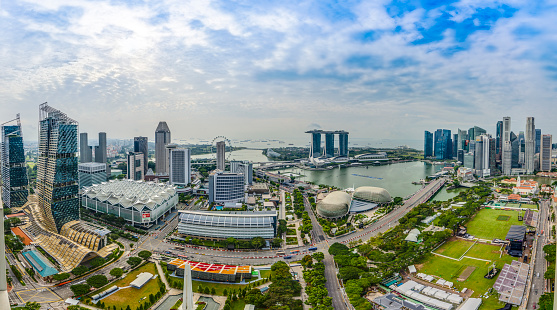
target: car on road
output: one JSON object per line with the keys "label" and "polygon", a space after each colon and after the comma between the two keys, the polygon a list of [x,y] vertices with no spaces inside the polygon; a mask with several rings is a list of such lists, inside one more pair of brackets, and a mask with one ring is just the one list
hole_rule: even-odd
{"label": "car on road", "polygon": [[289,255],[282,257],[285,259],[290,259],[293,257]]}

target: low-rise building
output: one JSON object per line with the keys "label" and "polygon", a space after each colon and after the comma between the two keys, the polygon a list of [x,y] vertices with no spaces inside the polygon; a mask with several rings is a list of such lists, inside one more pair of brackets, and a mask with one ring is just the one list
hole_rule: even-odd
{"label": "low-rise building", "polygon": [[223,240],[232,237],[236,239],[248,240],[257,237],[261,237],[265,239],[272,239],[276,236],[277,220],[277,211],[260,211],[256,212],[242,211],[204,211],[182,210],[179,213],[180,220],[178,224],[178,233],[187,236],[210,240]]}
{"label": "low-rise building", "polygon": [[175,208],[178,202],[178,195],[174,186],[163,183],[159,183],[129,180],[118,180],[105,183],[84,188],[83,193],[81,198],[82,206],[93,211],[111,214],[124,218],[132,224],[148,226],[154,224],[163,216],[171,210]]}

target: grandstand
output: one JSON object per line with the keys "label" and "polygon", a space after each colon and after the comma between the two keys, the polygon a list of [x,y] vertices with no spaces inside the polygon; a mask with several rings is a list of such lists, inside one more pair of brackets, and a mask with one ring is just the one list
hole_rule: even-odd
{"label": "grandstand", "polygon": [[167,264],[167,269],[170,271],[175,271],[175,275],[179,277],[184,277],[184,272],[185,264],[189,264],[191,267],[192,279],[197,279],[210,281],[227,282],[233,282],[244,279],[251,279],[252,275],[252,266],[242,266],[226,265],[205,263],[179,259],[175,259]]}

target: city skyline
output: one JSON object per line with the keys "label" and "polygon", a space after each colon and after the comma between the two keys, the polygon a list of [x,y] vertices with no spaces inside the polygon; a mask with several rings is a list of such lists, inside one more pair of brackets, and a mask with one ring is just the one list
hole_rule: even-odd
{"label": "city skyline", "polygon": [[[167,120],[176,140],[195,136],[198,131],[208,138],[227,132],[227,136],[238,138],[293,138],[310,129],[346,128],[355,139],[369,137],[371,132],[380,138],[421,140],[423,132],[429,128],[462,128],[472,123],[493,132],[493,121],[507,115],[520,120],[532,113],[537,125],[546,132],[556,132],[557,127],[551,120],[557,109],[552,103],[555,93],[555,40],[552,36],[556,10],[548,4],[536,2],[483,3],[453,2],[449,4],[384,2],[335,4],[313,1],[298,3],[233,4],[229,2],[191,3],[186,11],[182,5],[173,3],[79,2],[32,1],[4,2],[0,10],[0,16],[6,26],[0,29],[0,41],[6,49],[2,63],[6,69],[0,75],[6,86],[0,92],[2,115],[21,114],[26,141],[37,141],[36,107],[45,100],[77,119],[83,132],[107,132],[107,137],[120,138],[146,136],[152,141],[157,120]],[[206,126],[207,118],[217,126]]]}

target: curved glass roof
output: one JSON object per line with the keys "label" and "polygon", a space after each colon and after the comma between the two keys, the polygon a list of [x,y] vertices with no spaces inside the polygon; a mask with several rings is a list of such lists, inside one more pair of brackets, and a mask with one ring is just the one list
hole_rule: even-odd
{"label": "curved glass roof", "polygon": [[243,227],[266,227],[274,224],[276,220],[276,212],[189,212],[181,212],[180,219],[181,223],[188,224],[209,226],[232,227],[242,228]]}

